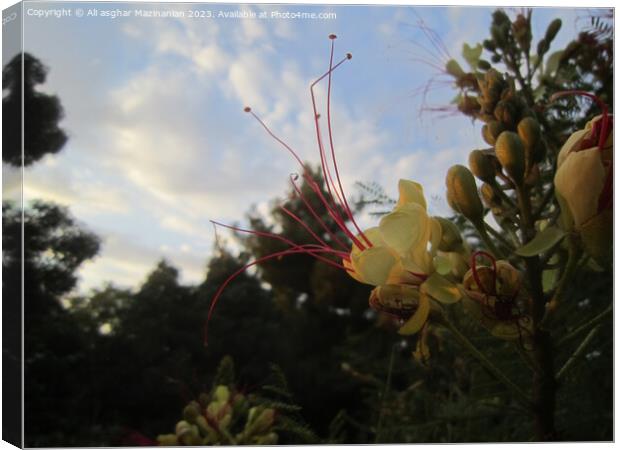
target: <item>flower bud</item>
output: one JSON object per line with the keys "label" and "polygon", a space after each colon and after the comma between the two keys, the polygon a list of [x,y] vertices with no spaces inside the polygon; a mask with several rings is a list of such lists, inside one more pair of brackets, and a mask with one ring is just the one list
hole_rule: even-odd
{"label": "flower bud", "polygon": [[548,27],[545,34],[544,40],[550,43],[553,41],[560,29],[562,25],[562,20],[558,18],[557,18],[551,22]]}
{"label": "flower bud", "polygon": [[478,100],[474,97],[466,95],[462,95],[460,99],[457,106],[459,111],[467,115],[473,115],[479,111],[480,107]]}
{"label": "flower bud", "polygon": [[495,145],[497,138],[505,129],[504,125],[500,121],[493,120],[485,124],[482,128],[482,132],[484,140],[490,145]]}
{"label": "flower bud", "polygon": [[438,250],[445,252],[453,252],[459,250],[463,242],[462,237],[458,228],[453,222],[444,218],[440,217],[434,217],[439,223],[441,227],[441,239],[438,245]]}
{"label": "flower bud", "polygon": [[469,156],[469,166],[472,173],[479,179],[490,184],[495,178],[496,173],[494,161],[493,162],[494,156],[488,154],[481,150],[473,150]]}
{"label": "flower bud", "polygon": [[161,435],[157,436],[157,441],[160,446],[178,446],[178,440],[176,434],[163,434],[165,435]]}
{"label": "flower bud", "polygon": [[515,106],[512,102],[505,100],[500,100],[497,104],[494,111],[494,115],[497,120],[501,122],[508,127],[512,127],[516,121],[517,113]]}
{"label": "flower bud", "polygon": [[503,131],[498,138],[495,147],[495,155],[506,172],[517,185],[521,185],[525,174],[525,153],[523,144],[517,133],[509,131]]}
{"label": "flower bud", "polygon": [[464,216],[477,226],[482,224],[483,218],[483,209],[474,178],[470,171],[465,167],[461,165],[454,165],[449,170],[446,177],[446,181],[448,201],[455,210]]}
{"label": "flower bud", "polygon": [[491,40],[486,39],[486,40],[483,41],[483,46],[486,50],[490,52],[494,52],[496,48],[495,43]]}
{"label": "flower bud", "polygon": [[193,423],[195,420],[200,414],[200,406],[197,402],[193,401],[185,407],[183,411],[183,415],[184,419],[188,422]]}
{"label": "flower bud", "polygon": [[532,117],[526,117],[520,121],[517,128],[518,134],[524,145],[524,149],[526,153],[526,158],[530,165],[534,162],[540,162],[544,156],[544,145],[541,141],[541,133],[540,126],[537,120]]}
{"label": "flower bud", "polygon": [[491,69],[491,66],[489,62],[485,60],[481,59],[477,62],[477,68],[483,71],[487,71]]}
{"label": "flower bud", "polygon": [[487,183],[484,183],[480,189],[480,193],[484,203],[491,209],[495,211],[502,208],[502,202],[500,196],[495,192],[494,187]]}
{"label": "flower bud", "polygon": [[522,50],[529,52],[532,37],[530,24],[528,19],[522,14],[519,14],[516,19],[512,24],[512,28],[515,38]]}

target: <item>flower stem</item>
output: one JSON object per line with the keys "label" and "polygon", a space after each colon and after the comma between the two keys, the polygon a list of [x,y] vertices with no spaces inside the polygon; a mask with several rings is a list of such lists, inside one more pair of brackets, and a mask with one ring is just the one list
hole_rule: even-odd
{"label": "flower stem", "polygon": [[476,229],[478,232],[482,240],[486,246],[490,251],[496,259],[500,259],[504,254],[500,252],[495,244],[487,232],[485,226],[484,221],[480,224],[474,224]]}
{"label": "flower stem", "polygon": [[516,395],[516,399],[526,407],[526,408],[531,409],[532,405],[528,395],[517,385],[511,380],[491,361],[481,352],[477,349],[471,341],[459,331],[453,323],[444,316],[442,319],[442,324],[448,328],[463,347],[486,369],[499,381],[503,384]]}
{"label": "flower stem", "polygon": [[568,372],[572,367],[581,357],[586,350],[588,346],[594,338],[600,328],[600,324],[591,330],[564,365],[558,372],[556,376],[556,382],[560,382],[560,381]]}
{"label": "flower stem", "polygon": [[557,344],[558,348],[568,342],[578,336],[586,330],[591,329],[595,327],[605,320],[607,316],[611,314],[613,310],[612,305],[609,305],[604,311],[597,315],[593,318],[589,320],[585,323],[579,326],[568,334],[563,337]]}

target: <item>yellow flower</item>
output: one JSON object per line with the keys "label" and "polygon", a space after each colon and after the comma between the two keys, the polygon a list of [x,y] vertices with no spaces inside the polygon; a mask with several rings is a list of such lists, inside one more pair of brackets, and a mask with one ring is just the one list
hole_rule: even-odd
{"label": "yellow flower", "polygon": [[365,237],[372,245],[362,249],[354,245],[348,258],[343,259],[343,264],[351,276],[358,281],[376,286],[371,295],[370,303],[373,306],[400,317],[406,316],[408,319],[399,332],[403,334],[412,334],[418,332],[427,320],[431,307],[431,299],[444,303],[453,303],[459,300],[461,296],[457,287],[437,272],[433,261],[442,235],[442,227],[438,220],[428,215],[422,186],[412,181],[399,180],[399,199],[393,211],[382,218],[378,226],[364,231],[357,239],[361,240]]}
{"label": "yellow flower", "polygon": [[584,129],[573,133],[566,142],[558,155],[558,165],[554,180],[555,192],[562,211],[562,224],[566,230],[575,230],[580,233],[586,251],[598,261],[605,264],[611,260],[613,232],[613,133],[612,128],[613,116],[604,114],[589,121]]}

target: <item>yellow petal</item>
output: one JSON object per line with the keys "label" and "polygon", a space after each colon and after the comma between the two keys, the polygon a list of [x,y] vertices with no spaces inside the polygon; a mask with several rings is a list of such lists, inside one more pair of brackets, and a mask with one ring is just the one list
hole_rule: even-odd
{"label": "yellow petal", "polygon": [[606,176],[606,172],[601,159],[600,153],[597,147],[572,153],[566,158],[562,166],[558,168],[554,179],[555,189],[567,203],[570,210],[576,226],[578,227],[597,213],[598,199],[603,188]]}
{"label": "yellow petal", "polygon": [[352,265],[361,282],[377,286],[385,284],[392,271],[397,265],[397,259],[390,250],[389,248],[377,246],[365,250],[357,254],[352,254]]}
{"label": "yellow petal", "polygon": [[567,140],[558,154],[557,163],[558,168],[562,165],[568,156],[570,154],[577,150],[582,141],[589,133],[589,129],[585,129],[574,132]]}
{"label": "yellow petal", "polygon": [[347,259],[343,259],[342,262],[343,262],[343,266],[347,269],[349,269],[345,271],[353,278],[357,281],[363,283],[364,283],[364,281],[362,277],[356,272],[351,261]]}
{"label": "yellow petal", "polygon": [[431,247],[431,254],[435,255],[442,238],[442,233],[443,233],[441,224],[438,220],[434,218],[430,218],[431,238],[430,237]]}
{"label": "yellow petal", "polygon": [[434,299],[442,303],[447,304],[455,303],[461,299],[461,294],[456,284],[451,282],[436,272],[429,276],[426,280],[420,287],[421,291],[428,294]]}
{"label": "yellow petal", "polygon": [[[379,227],[371,227],[363,232],[364,236],[370,241],[373,246],[385,246],[385,242],[383,240]],[[351,255],[359,255],[362,251],[354,243],[352,247]],[[360,234],[355,237],[364,244],[367,244]]]}
{"label": "yellow petal", "polygon": [[424,325],[428,317],[430,310],[430,301],[427,295],[420,291],[419,303],[418,308],[416,311],[405,323],[398,331],[399,334],[404,335],[411,335],[417,333]]}
{"label": "yellow petal", "polygon": [[379,226],[383,239],[387,245],[396,250],[399,254],[404,255],[411,251],[413,247],[418,247],[422,246],[426,249],[430,231],[429,226],[429,218],[424,209],[419,205],[411,203],[403,206],[395,208],[393,212],[388,214],[381,219]]}
{"label": "yellow petal", "polygon": [[396,207],[401,206],[410,203],[419,204],[425,211],[427,207],[426,202],[424,197],[423,188],[420,184],[409,180],[401,179],[398,184],[399,194],[399,199]]}

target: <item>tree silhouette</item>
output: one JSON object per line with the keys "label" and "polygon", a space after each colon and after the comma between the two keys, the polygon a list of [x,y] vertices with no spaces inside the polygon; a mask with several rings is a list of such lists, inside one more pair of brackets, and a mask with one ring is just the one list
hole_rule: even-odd
{"label": "tree silhouette", "polygon": [[[36,86],[45,83],[48,70],[38,59],[28,53],[16,55],[3,69],[3,90],[7,90],[8,94],[3,97],[3,161],[14,166],[22,166],[22,112],[24,119],[23,134],[24,138],[23,147],[24,151],[23,164],[28,166],[42,158],[46,153],[56,153],[60,151],[67,141],[66,133],[57,125],[64,115],[62,106],[57,96],[45,94],[37,91]],[[23,85],[23,111],[22,108],[22,83]],[[22,81],[22,61],[24,77]]]}

